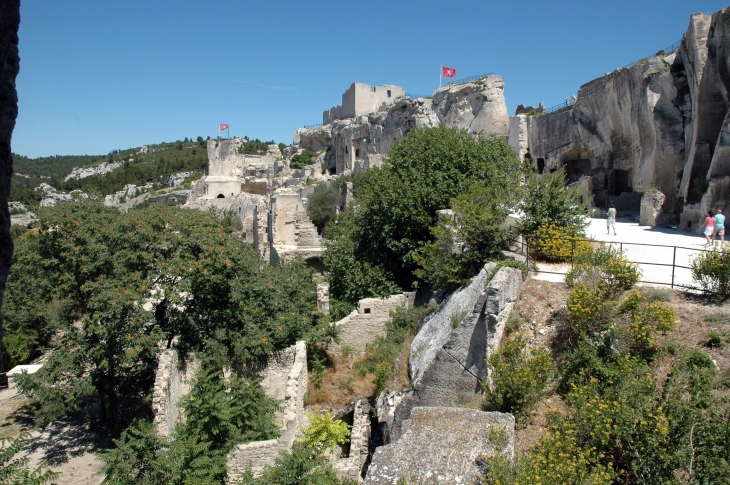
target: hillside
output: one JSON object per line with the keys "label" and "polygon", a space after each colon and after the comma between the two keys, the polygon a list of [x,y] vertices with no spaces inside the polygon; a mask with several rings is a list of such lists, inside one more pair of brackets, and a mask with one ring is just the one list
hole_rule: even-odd
{"label": "hillside", "polygon": [[[122,189],[126,184],[143,185],[148,183],[161,184],[161,178],[175,173],[193,171],[201,174],[207,162],[206,142],[201,136],[195,141],[187,139],[113,151],[106,155],[57,156],[32,159],[18,154],[13,154],[14,170],[10,195],[10,201],[22,202],[27,206],[37,206],[41,198],[41,192],[34,189],[42,183],[46,183],[62,192],[78,189],[90,194],[101,196],[112,194]],[[122,165],[106,174],[98,174],[77,178],[64,179],[76,168],[93,167],[104,163]],[[245,153],[266,153],[266,146],[274,141],[264,142],[256,139],[245,143],[241,150]]]}

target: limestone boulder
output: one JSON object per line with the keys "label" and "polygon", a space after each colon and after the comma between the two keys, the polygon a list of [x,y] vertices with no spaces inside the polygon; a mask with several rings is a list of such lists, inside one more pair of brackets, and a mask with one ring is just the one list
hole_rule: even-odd
{"label": "limestone boulder", "polygon": [[[470,409],[447,407],[421,407],[413,410],[400,440],[396,442],[376,449],[364,481],[365,485],[392,485],[404,480],[408,483],[476,484],[486,474],[485,458],[499,452],[511,457],[514,449],[514,418],[511,414],[491,413]],[[487,441],[489,431],[497,432],[506,438],[506,445],[499,449]]]}
{"label": "limestone boulder", "polygon": [[326,149],[327,147],[332,145],[332,138],[331,125],[323,125],[315,128],[301,128],[297,130],[294,135],[293,144],[300,149],[307,149],[315,153]]}
{"label": "limestone boulder", "polygon": [[509,133],[509,119],[504,92],[504,83],[501,76],[495,75],[489,75],[472,82],[457,84],[447,85],[434,92],[433,99],[433,108],[440,121],[449,126],[455,126],[467,130],[470,134],[486,136],[494,135],[503,138],[507,138]]}

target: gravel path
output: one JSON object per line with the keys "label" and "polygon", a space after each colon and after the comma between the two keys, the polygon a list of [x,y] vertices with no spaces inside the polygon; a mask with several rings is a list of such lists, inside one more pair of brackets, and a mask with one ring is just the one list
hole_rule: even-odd
{"label": "gravel path", "polygon": [[[679,266],[689,267],[690,260],[704,250],[705,237],[683,231],[661,227],[640,226],[630,218],[618,218],[616,225],[616,236],[606,234],[606,218],[592,218],[586,230],[587,236],[599,241],[604,241],[622,249],[629,260],[638,263],[642,272],[643,284],[653,284],[659,286],[669,285],[672,281],[672,262],[677,265],[674,270],[674,284],[692,286],[691,270]],[[551,264],[539,263],[540,269],[563,273],[571,268],[569,264]],[[551,281],[563,281],[562,275],[538,273],[535,278]],[[659,266],[651,264],[666,264],[671,266]]]}

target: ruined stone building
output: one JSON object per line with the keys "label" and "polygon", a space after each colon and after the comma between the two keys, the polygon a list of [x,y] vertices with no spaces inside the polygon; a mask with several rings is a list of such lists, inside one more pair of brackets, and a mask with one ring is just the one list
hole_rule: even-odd
{"label": "ruined stone building", "polygon": [[393,85],[387,85],[373,86],[363,83],[354,83],[342,94],[342,104],[333,107],[323,112],[323,124],[330,124],[337,120],[353,118],[359,115],[365,115],[376,110],[382,106],[390,105],[397,98],[405,95],[405,91],[401,87]]}
{"label": "ruined stone building", "polygon": [[581,86],[575,104],[541,116],[517,115],[510,120],[510,143],[522,157],[529,156],[534,169],[540,172],[565,167],[569,182],[586,181],[596,207],[604,207],[614,202],[619,210],[641,211],[641,224],[681,223],[682,229],[697,230],[702,216],[708,209],[727,209],[730,180],[730,78],[727,74],[730,62],[730,7],[711,15],[698,13],[691,16],[689,27],[678,46],[670,52],[661,51],[628,67],[616,70]]}
{"label": "ruined stone building", "polygon": [[306,194],[312,191],[304,187],[307,178],[315,173],[310,169],[291,170],[282,158],[278,148],[272,144],[267,155],[248,155],[239,153],[243,140],[235,138],[230,140],[208,140],[208,163],[204,176],[192,185],[186,207],[206,210],[229,211],[239,222],[246,241],[252,244],[261,258],[274,265],[300,256],[318,270],[322,270],[320,258],[324,248],[315,226],[309,221],[305,204]]}
{"label": "ruined stone building", "polygon": [[373,96],[380,94],[377,102],[363,102],[345,110],[345,100],[357,95],[358,89],[373,88],[365,84],[355,83],[343,95],[343,105],[327,111],[323,114],[324,125],[309,129],[304,128],[297,130],[294,136],[294,148],[324,153],[323,161],[327,163],[333,173],[362,172],[381,165],[384,157],[390,152],[393,143],[404,138],[410,129],[437,126],[442,123],[466,129],[473,135],[508,137],[509,120],[504,93],[504,82],[499,75],[486,75],[471,82],[447,85],[435,91],[432,97],[413,98],[404,94],[402,89],[395,86],[374,86]]}

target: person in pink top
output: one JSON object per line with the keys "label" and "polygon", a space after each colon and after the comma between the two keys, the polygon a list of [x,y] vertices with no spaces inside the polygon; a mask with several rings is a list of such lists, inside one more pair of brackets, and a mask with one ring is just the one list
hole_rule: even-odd
{"label": "person in pink top", "polygon": [[715,219],[712,211],[708,211],[707,216],[704,220],[702,226],[704,229],[704,234],[707,241],[705,245],[707,247],[713,244],[712,238],[714,231],[715,223]]}

